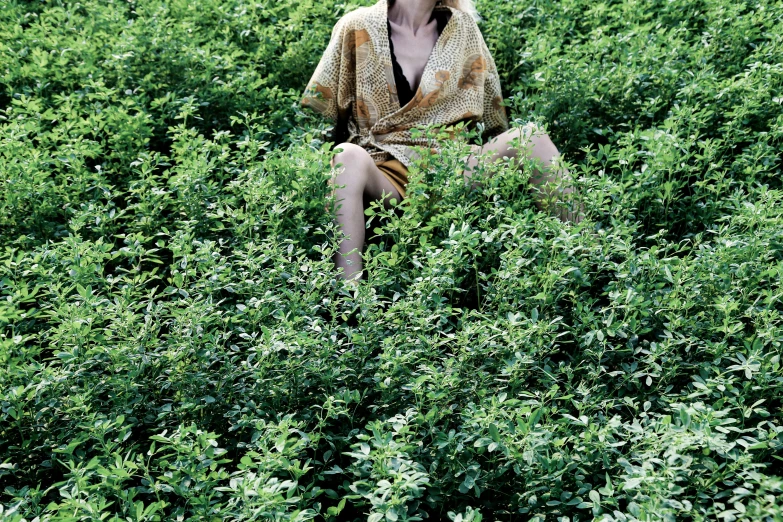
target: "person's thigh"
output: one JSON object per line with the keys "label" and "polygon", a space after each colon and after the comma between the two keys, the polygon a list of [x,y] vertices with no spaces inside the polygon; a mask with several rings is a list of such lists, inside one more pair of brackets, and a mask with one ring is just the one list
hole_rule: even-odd
{"label": "person's thigh", "polygon": [[385,175],[377,166],[374,162],[371,162],[370,174],[365,192],[372,200],[378,200],[384,197],[384,205],[388,208],[391,199],[395,199],[399,203],[402,199],[400,194]]}
{"label": "person's thigh", "polygon": [[497,136],[491,138],[482,145],[470,145],[471,153],[464,158],[466,165],[471,169],[477,165],[479,156],[484,157],[487,162],[492,163],[504,157],[514,158],[519,155],[526,156],[536,156],[536,147],[540,147],[541,143],[546,136],[537,130],[535,124],[529,123],[519,127],[513,127]]}

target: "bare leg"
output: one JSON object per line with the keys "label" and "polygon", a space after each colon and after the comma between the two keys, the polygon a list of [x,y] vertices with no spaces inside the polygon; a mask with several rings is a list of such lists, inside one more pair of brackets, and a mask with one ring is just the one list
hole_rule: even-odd
{"label": "bare leg", "polygon": [[[548,136],[537,129],[534,125],[530,124],[522,127],[514,127],[490,140],[482,146],[475,145],[471,146],[473,151],[466,159],[465,179],[467,183],[477,184],[476,180],[471,180],[473,168],[477,165],[478,161],[477,155],[489,153],[489,162],[492,163],[503,157],[516,158],[521,154],[541,161],[542,170],[537,169],[531,174],[530,181],[535,190],[536,205],[541,210],[547,210],[555,208],[555,213],[562,221],[581,222],[582,216],[579,209],[570,211],[562,205],[556,205],[559,196],[566,196],[576,191],[573,186],[564,187],[558,191],[556,186],[562,176],[567,175],[567,170],[559,168],[559,152]],[[512,142],[515,138],[519,138],[519,149],[513,147]]]}
{"label": "bare leg", "polygon": [[366,195],[372,200],[378,200],[386,194],[385,205],[394,197],[399,202],[401,198],[399,193],[378,168],[367,151],[361,147],[350,143],[343,143],[334,148],[343,151],[336,153],[331,162],[332,166],[343,164],[337,170],[337,174],[332,181],[334,188],[334,200],[337,207],[336,218],[341,230],[345,235],[335,256],[335,263],[338,268],[343,268],[342,278],[350,280],[361,278],[362,260],[361,253],[364,245],[365,235],[364,196]]}

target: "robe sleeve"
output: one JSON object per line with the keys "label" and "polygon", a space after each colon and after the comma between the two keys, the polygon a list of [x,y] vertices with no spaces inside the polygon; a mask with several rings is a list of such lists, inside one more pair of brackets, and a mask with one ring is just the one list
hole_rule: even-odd
{"label": "robe sleeve", "polygon": [[501,105],[503,98],[498,71],[493,58],[482,36],[481,40],[486,66],[486,73],[484,83],[484,88],[483,111],[482,118],[478,121],[483,122],[485,128],[484,133],[484,137],[492,137],[509,129],[509,124],[505,107]]}
{"label": "robe sleeve", "polygon": [[348,20],[344,15],[334,26],[329,42],[306,88],[300,101],[300,106],[309,108],[335,123],[346,120],[351,112],[351,104],[354,98],[355,76],[352,43],[351,38],[354,32],[348,30]]}

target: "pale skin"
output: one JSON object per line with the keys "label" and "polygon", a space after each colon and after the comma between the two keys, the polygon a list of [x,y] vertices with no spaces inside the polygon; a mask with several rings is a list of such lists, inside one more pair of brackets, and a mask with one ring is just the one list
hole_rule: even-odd
{"label": "pale skin", "polygon": [[[358,280],[362,274],[362,262],[361,251],[364,245],[365,233],[364,200],[383,200],[387,207],[392,199],[401,200],[400,194],[384,175],[364,148],[350,143],[341,143],[335,149],[340,150],[332,159],[331,165],[342,164],[334,180],[334,200],[338,205],[336,219],[345,236],[335,257],[336,266],[343,269],[341,276],[348,280]],[[529,133],[521,137],[522,129],[512,128],[480,145],[471,145],[471,154],[465,158],[464,180],[473,187],[479,184],[471,179],[473,169],[478,163],[479,155],[493,162],[505,157],[516,159],[520,152],[541,162],[542,169],[532,172],[530,179],[537,207],[542,210],[553,208],[561,220],[579,222],[582,213],[569,212],[562,207],[552,207],[551,203],[560,194],[564,196],[574,191],[574,187],[567,187],[555,193],[553,187],[565,171],[559,173],[555,163],[561,154],[545,133]],[[396,0],[388,12],[396,58],[414,89],[420,81],[430,53],[438,38],[436,20],[430,20],[437,0]],[[525,150],[519,151],[511,145],[514,138],[520,138]]]}

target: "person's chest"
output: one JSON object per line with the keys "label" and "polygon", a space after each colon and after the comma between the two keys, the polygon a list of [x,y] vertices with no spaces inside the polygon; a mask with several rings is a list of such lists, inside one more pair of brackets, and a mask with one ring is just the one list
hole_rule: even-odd
{"label": "person's chest", "polygon": [[394,57],[399,65],[403,74],[409,83],[411,91],[415,91],[420,82],[429,57],[437,41],[439,34],[434,20],[428,27],[415,36],[407,29],[390,22],[391,32],[390,36],[394,51]]}

